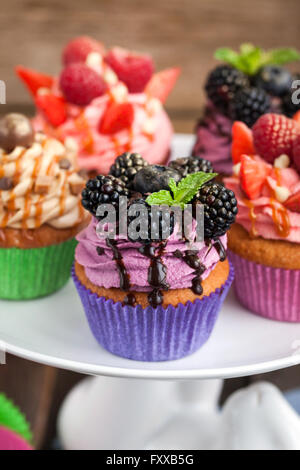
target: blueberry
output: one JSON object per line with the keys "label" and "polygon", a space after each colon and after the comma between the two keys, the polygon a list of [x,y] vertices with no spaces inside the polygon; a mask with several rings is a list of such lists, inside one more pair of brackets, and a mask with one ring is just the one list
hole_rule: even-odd
{"label": "blueberry", "polygon": [[254,78],[254,82],[256,87],[262,88],[270,94],[274,96],[282,96],[290,90],[293,78],[290,72],[285,68],[275,65],[267,65],[269,66],[262,67],[258,73]]}
{"label": "blueberry", "polygon": [[170,168],[163,166],[155,165],[151,165],[140,170],[136,175],[133,183],[135,191],[144,194],[152,193],[157,192],[161,190],[169,190],[169,182],[172,177],[176,182],[179,182],[182,176],[176,171]]}

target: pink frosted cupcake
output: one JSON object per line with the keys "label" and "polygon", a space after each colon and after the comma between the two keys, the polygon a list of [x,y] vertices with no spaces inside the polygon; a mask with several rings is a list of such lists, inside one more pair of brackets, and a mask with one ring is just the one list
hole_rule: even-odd
{"label": "pink frosted cupcake", "polygon": [[249,44],[242,44],[239,54],[230,49],[222,48],[216,51],[215,57],[225,63],[210,71],[205,87],[208,102],[202,119],[198,123],[196,131],[196,141],[192,153],[196,155],[211,161],[216,171],[222,174],[230,175],[232,171],[231,148],[231,129],[234,121],[241,121],[251,127],[262,114],[269,112],[281,112],[288,116],[292,116],[299,109],[299,105],[293,105],[291,98],[291,87],[293,79],[300,78],[297,76],[293,77],[287,69],[282,67],[282,63],[299,60],[300,56],[294,49],[279,49],[266,52]]}
{"label": "pink frosted cupcake", "polygon": [[296,120],[289,119],[282,115],[266,114],[255,123],[252,131],[239,121],[234,124],[235,132],[233,144],[234,152],[234,176],[225,179],[226,186],[235,192],[239,209],[236,221],[229,233],[229,242],[230,258],[234,265],[236,273],[235,290],[239,301],[251,311],[267,318],[281,321],[300,322],[300,152],[300,127]]}
{"label": "pink frosted cupcake", "polygon": [[155,74],[152,58],[147,55],[142,55],[116,47],[106,52],[101,43],[86,37],[80,37],[68,43],[63,52],[63,69],[59,77],[50,77],[20,66],[16,69],[19,76],[33,95],[37,109],[37,114],[33,121],[35,129],[53,135],[61,140],[67,145],[77,149],[79,153],[79,164],[81,168],[98,173],[107,174],[117,155],[126,151],[140,152],[150,164],[163,164],[168,160],[171,140],[173,132],[171,123],[162,105],[175,83],[179,74],[179,69],[169,69]]}

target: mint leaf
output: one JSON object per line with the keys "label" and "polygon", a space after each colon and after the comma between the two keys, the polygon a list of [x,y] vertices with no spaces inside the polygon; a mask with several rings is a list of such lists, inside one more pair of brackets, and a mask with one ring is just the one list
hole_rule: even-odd
{"label": "mint leaf", "polygon": [[197,172],[197,173],[189,175],[180,182],[177,187],[176,201],[182,204],[186,204],[191,201],[198,191],[202,185],[216,177],[218,173],[213,173]]}
{"label": "mint leaf", "polygon": [[264,61],[264,65],[270,65],[268,64],[279,65],[283,65],[287,63],[300,60],[300,55],[298,51],[292,48],[279,48],[281,49],[270,50],[269,52],[265,53]]}
{"label": "mint leaf", "polygon": [[240,46],[240,55],[247,55],[252,52],[252,51],[257,48],[252,44],[250,43],[242,43]]}
{"label": "mint leaf", "polygon": [[177,185],[174,179],[172,177],[169,182],[169,186],[171,190],[173,193],[175,199],[176,199],[177,189]]}
{"label": "mint leaf", "polygon": [[233,66],[234,67],[238,68],[237,66],[239,58],[239,54],[238,54],[233,50],[229,48],[220,48],[215,51],[214,57],[218,60],[224,61],[225,62]]}
{"label": "mint leaf", "polygon": [[166,190],[161,190],[161,191],[154,193],[147,197],[146,202],[150,206],[154,205],[158,205],[158,206],[162,205],[166,205],[171,206],[176,205],[174,200],[170,192]]}
{"label": "mint leaf", "polygon": [[171,178],[169,182],[170,188],[174,195],[173,198],[170,191],[164,190],[154,193],[147,197],[146,202],[149,206],[155,205],[159,206],[166,205],[171,207],[174,206],[179,206],[183,209],[187,203],[191,201],[198,191],[202,185],[216,177],[218,173],[212,173],[199,172],[189,175],[180,181],[177,186],[175,180]]}
{"label": "mint leaf", "polygon": [[266,65],[282,65],[291,62],[300,60],[300,54],[296,49],[290,48],[282,48],[266,51],[249,43],[245,43],[240,46],[240,54],[229,48],[221,48],[216,50],[215,54],[215,58],[231,65],[248,75],[254,75],[258,72],[260,68]]}

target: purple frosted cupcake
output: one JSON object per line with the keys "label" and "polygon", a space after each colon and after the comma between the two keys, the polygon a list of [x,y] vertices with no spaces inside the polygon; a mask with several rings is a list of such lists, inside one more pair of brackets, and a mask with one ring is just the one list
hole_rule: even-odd
{"label": "purple frosted cupcake", "polygon": [[[233,279],[233,270],[226,258],[227,237],[226,232],[234,221],[237,210],[237,203],[233,193],[212,180],[217,174],[200,172],[183,177],[192,166],[188,160],[179,160],[175,168],[141,165],[141,157],[134,154],[122,154],[112,168],[109,177],[100,176],[88,182],[84,191],[82,203],[94,216],[89,226],[78,237],[73,278],[82,302],[92,332],[99,343],[107,350],[122,357],[144,361],[163,361],[181,358],[199,349],[208,339],[214,326],[219,312]],[[117,215],[121,214],[121,197],[127,197],[126,215],[128,219],[128,234],[121,233],[120,224],[114,225],[119,229],[112,239],[99,234],[100,221],[99,205],[104,201],[115,207]],[[178,216],[182,216],[185,205],[191,201],[191,222],[182,236]],[[141,223],[134,234],[131,230],[138,219],[131,214],[135,203],[139,205],[137,215],[144,211],[146,226]],[[205,206],[204,225],[204,237],[199,236],[198,206]],[[158,210],[157,233],[153,234],[155,223],[152,205]],[[170,205],[168,226],[163,215],[163,208]],[[216,206],[223,216],[218,218]]]}
{"label": "purple frosted cupcake", "polygon": [[287,69],[282,67],[282,64],[300,59],[299,53],[292,49],[279,49],[268,51],[264,51],[249,44],[242,44],[239,53],[227,48],[218,49],[215,54],[215,58],[224,62],[211,71],[207,79],[205,87],[208,102],[202,118],[197,125],[196,134],[196,140],[192,154],[211,161],[216,171],[229,176],[232,172],[231,145],[231,129],[234,121],[242,121],[251,128],[258,118],[262,115],[269,112],[279,112],[291,117],[300,109],[298,104],[293,104],[291,97],[293,80],[299,79],[299,75],[293,76]]}

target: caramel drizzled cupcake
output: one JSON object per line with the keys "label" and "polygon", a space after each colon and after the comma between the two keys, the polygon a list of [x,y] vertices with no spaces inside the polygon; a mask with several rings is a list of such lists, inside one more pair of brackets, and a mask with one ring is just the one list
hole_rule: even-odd
{"label": "caramel drizzled cupcake", "polygon": [[0,297],[6,299],[28,299],[48,295],[63,286],[68,281],[76,243],[74,237],[87,223],[89,217],[80,204],[80,194],[85,182],[84,178],[77,172],[76,155],[68,152],[61,143],[40,133],[35,133],[29,120],[21,114],[8,114],[0,120],[0,293]]}
{"label": "caramel drizzled cupcake", "polygon": [[234,285],[237,296],[241,303],[251,311],[266,318],[281,321],[300,322],[300,152],[300,127],[297,121],[284,116],[270,113],[260,117],[251,131],[244,123],[238,122],[234,123],[239,139],[234,138],[233,142],[235,163],[233,176],[225,180],[226,185],[235,192],[238,203],[239,211],[236,221],[228,235],[230,254],[230,258],[234,265],[237,276]]}
{"label": "caramel drizzled cupcake", "polygon": [[[203,161],[202,168],[208,170],[193,172],[193,168],[198,168],[193,157],[178,160],[169,167],[141,164],[142,156],[124,154],[119,157],[110,172],[115,174],[116,166],[123,169],[120,179],[111,174],[107,177],[100,175],[88,182],[82,194],[82,205],[91,212],[93,218],[89,226],[79,234],[73,273],[74,282],[81,298],[90,327],[96,339],[105,349],[119,356],[141,361],[163,361],[181,358],[199,349],[208,339],[216,321],[219,311],[233,279],[233,270],[226,258],[227,237],[226,232],[234,221],[237,210],[237,203],[233,193],[212,179],[217,175],[210,172],[211,166]],[[109,204],[115,208],[119,224],[114,224],[115,232],[114,237],[100,236],[100,227],[103,222],[99,209],[102,203]],[[182,231],[177,216],[181,219],[187,203],[191,204],[191,218],[186,230]],[[170,206],[168,218],[163,218],[163,206]],[[199,218],[198,207],[204,207],[204,228],[203,218]],[[126,234],[120,230],[126,216]],[[127,198],[127,204],[123,204],[123,198]],[[139,163],[135,169],[134,161]],[[137,217],[142,217],[138,224]],[[130,232],[134,226],[136,231]],[[155,209],[159,212],[154,216]]]}

